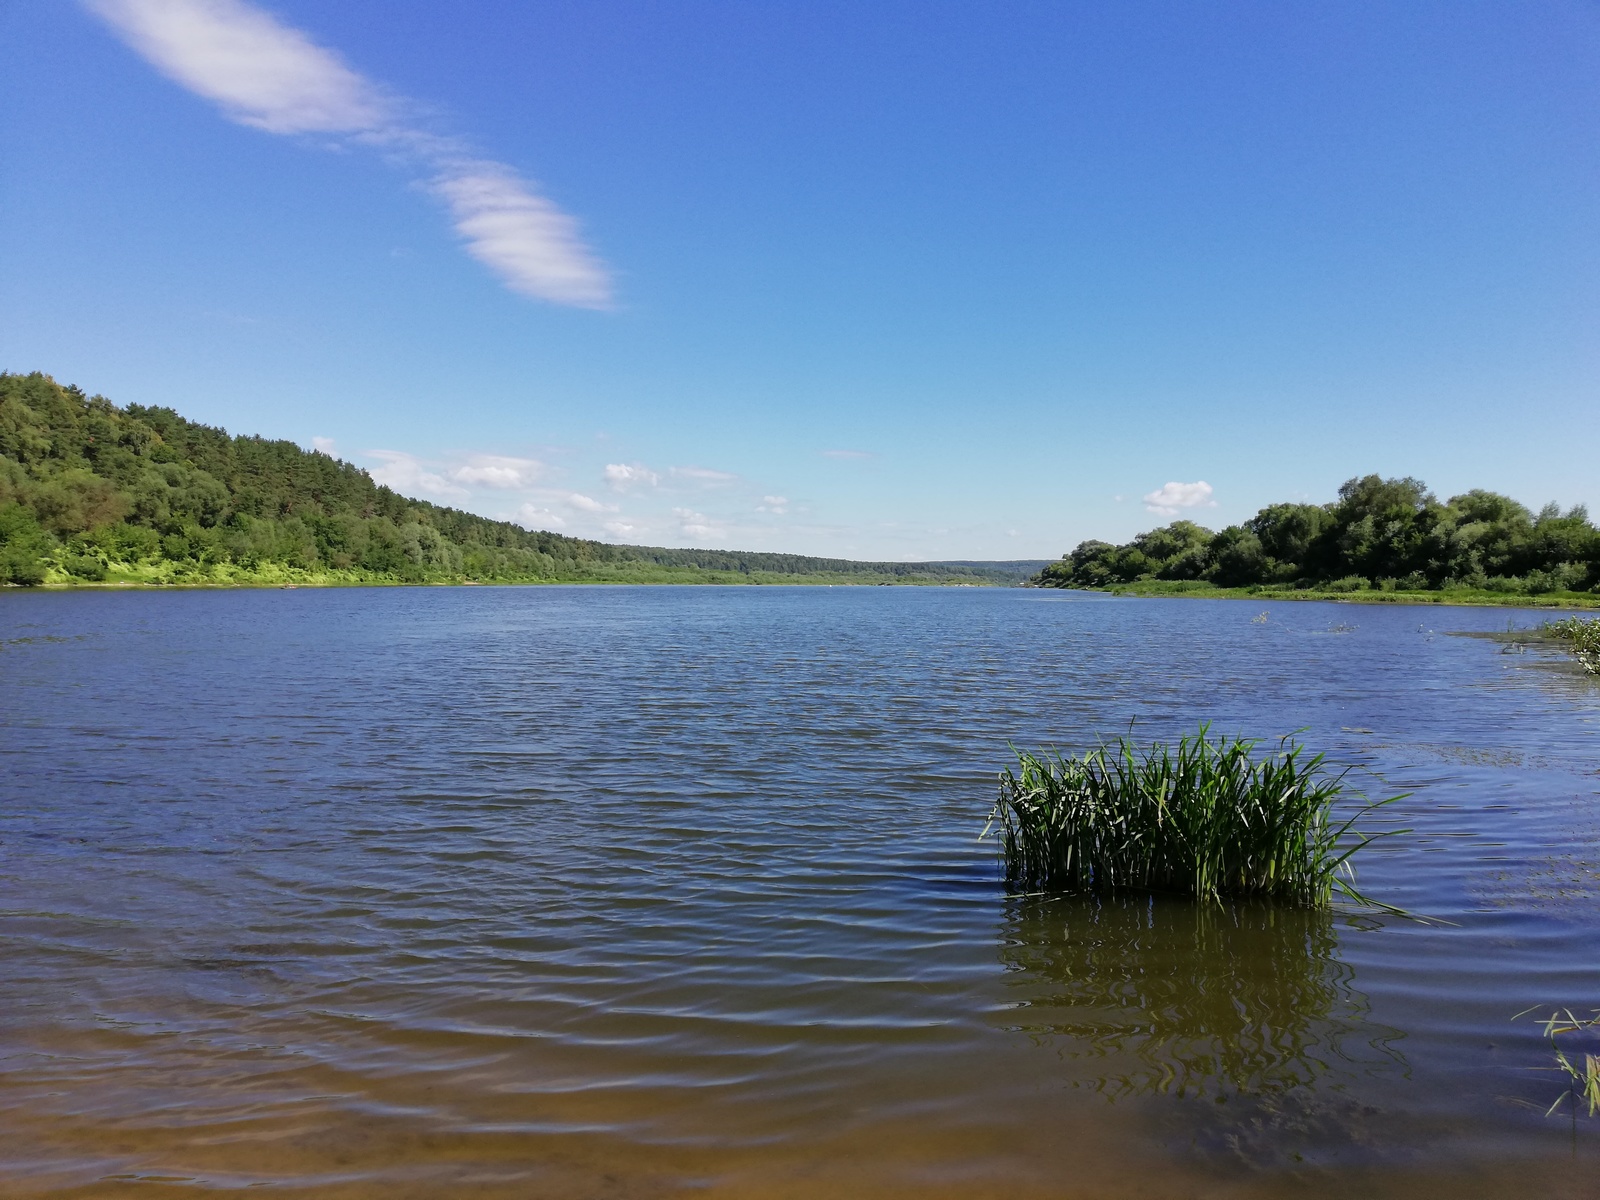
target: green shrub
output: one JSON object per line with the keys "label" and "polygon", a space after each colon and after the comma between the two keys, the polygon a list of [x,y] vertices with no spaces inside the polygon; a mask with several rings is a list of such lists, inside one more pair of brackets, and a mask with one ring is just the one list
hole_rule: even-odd
{"label": "green shrub", "polygon": [[41,558],[16,547],[0,547],[0,582],[26,586],[35,586],[43,582],[45,577],[45,567]]}
{"label": "green shrub", "polygon": [[1321,585],[1320,590],[1337,593],[1348,593],[1369,589],[1369,582],[1365,577],[1358,575],[1349,575]]}
{"label": "green shrub", "polygon": [[34,587],[44,581],[46,570],[44,559],[52,544],[52,539],[41,527],[31,512],[20,504],[12,502],[0,506],[0,582]]}
{"label": "green shrub", "polygon": [[68,557],[63,564],[67,573],[76,578],[88,581],[104,581],[108,575],[106,565],[94,555],[74,555]]}

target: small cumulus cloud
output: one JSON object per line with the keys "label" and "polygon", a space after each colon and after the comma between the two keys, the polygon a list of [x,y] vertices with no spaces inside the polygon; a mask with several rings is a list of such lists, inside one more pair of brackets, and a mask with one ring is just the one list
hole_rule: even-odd
{"label": "small cumulus cloud", "polygon": [[436,471],[432,470],[421,460],[406,452],[385,450],[366,451],[367,457],[379,460],[381,465],[370,470],[369,474],[375,482],[406,495],[422,495],[448,499],[464,498],[469,494],[467,490]]}
{"label": "small cumulus cloud", "polygon": [[369,472],[375,481],[405,494],[422,494],[438,498],[459,499],[469,496],[474,488],[501,491],[528,491],[547,469],[535,459],[500,455],[474,454],[456,459],[454,464],[432,462],[407,452],[391,450],[370,450],[365,454],[380,463]]}
{"label": "small cumulus cloud", "polygon": [[219,107],[229,120],[275,135],[320,135],[378,151],[421,176],[421,187],[444,203],[469,255],[490,269],[512,291],[556,303],[589,308],[609,308],[612,288],[609,273],[583,242],[576,223],[508,165],[473,154],[462,141],[428,132],[408,114],[415,108],[357,72],[335,52],[317,44],[309,35],[243,0],[83,0],[127,45],[168,78]]}
{"label": "small cumulus cloud", "polygon": [[1212,486],[1204,481],[1186,483],[1173,481],[1150,493],[1145,494],[1142,498],[1148,511],[1165,516],[1175,516],[1180,510],[1201,507],[1216,507]]}
{"label": "small cumulus cloud", "polygon": [[331,457],[335,455],[335,440],[329,437],[315,436],[312,440],[312,446],[315,451]]}
{"label": "small cumulus cloud", "polygon": [[777,515],[784,515],[788,512],[789,501],[786,497],[769,495],[762,498],[762,503],[756,506],[756,511],[771,513]]}
{"label": "small cumulus cloud", "polygon": [[617,537],[627,537],[642,531],[642,525],[620,519],[604,522],[603,527],[606,531]]}
{"label": "small cumulus cloud", "polygon": [[544,529],[549,530],[562,528],[567,524],[566,519],[552,510],[531,502],[523,504],[517,511],[514,520],[525,528],[531,530]]}
{"label": "small cumulus cloud", "polygon": [[590,513],[617,512],[619,506],[605,504],[584,494],[573,492],[566,496],[565,503],[570,507],[576,510]]}
{"label": "small cumulus cloud", "polygon": [[823,457],[842,460],[853,460],[868,459],[875,456],[871,453],[862,451],[845,449],[830,449],[821,452]]}
{"label": "small cumulus cloud", "polygon": [[464,484],[510,490],[526,489],[544,473],[543,464],[533,459],[486,455],[475,455],[470,458],[466,465],[454,469],[450,474],[454,480]]}
{"label": "small cumulus cloud", "polygon": [[660,475],[639,463],[626,464],[614,463],[606,465],[603,472],[605,481],[615,491],[626,491],[639,487],[653,487],[660,483]]}

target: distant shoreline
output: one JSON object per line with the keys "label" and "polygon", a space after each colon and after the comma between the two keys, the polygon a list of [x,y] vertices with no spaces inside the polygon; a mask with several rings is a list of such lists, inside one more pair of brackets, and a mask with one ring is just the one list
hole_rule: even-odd
{"label": "distant shoreline", "polygon": [[402,495],[353,465],[287,441],[235,435],[185,419],[171,409],[133,405],[121,408],[40,374],[0,373],[0,583],[74,590],[81,586],[280,587],[497,583],[838,584],[1017,584],[1050,564],[1046,559],[938,562],[865,561],[778,552],[617,544],[535,529]]}
{"label": "distant shoreline", "polygon": [[[0,585],[0,592],[31,593],[337,589],[358,588],[559,587],[822,587],[979,588],[989,589],[1027,586],[1007,583],[906,578],[876,579],[853,577],[831,579],[810,575],[762,578],[731,572],[687,574],[677,579],[597,578],[481,581],[464,579],[415,582],[399,580],[327,578],[231,580],[126,580],[51,582],[30,586]],[[1447,592],[1277,590],[1254,587],[1224,588],[1197,586],[1189,583],[1150,587],[1123,584],[1108,588],[1065,589],[1033,586],[1029,590],[1136,599],[1194,599],[1268,602],[1281,601],[1431,607],[1489,607],[1589,611],[1600,609],[1600,597],[1565,594],[1531,596],[1454,590]]]}
{"label": "distant shoreline", "polygon": [[1565,593],[1537,595],[1498,593],[1481,590],[1453,589],[1446,591],[1386,591],[1374,589],[1344,592],[1309,589],[1271,589],[1257,586],[1228,588],[1196,586],[1184,584],[1146,587],[1135,584],[1113,586],[1108,588],[1046,589],[1135,598],[1186,598],[1267,601],[1315,601],[1356,604],[1589,610],[1600,609],[1600,596]]}
{"label": "distant shoreline", "polygon": [[103,591],[244,590],[278,590],[367,588],[544,587],[578,586],[725,587],[791,586],[810,587],[999,588],[1021,586],[997,581],[952,580],[935,578],[864,578],[857,576],[831,578],[809,575],[758,577],[735,572],[702,572],[679,578],[630,578],[624,577],[509,580],[436,580],[414,581],[375,578],[349,579],[320,577],[297,579],[146,579],[50,581],[32,585],[0,584],[0,590],[22,593]]}

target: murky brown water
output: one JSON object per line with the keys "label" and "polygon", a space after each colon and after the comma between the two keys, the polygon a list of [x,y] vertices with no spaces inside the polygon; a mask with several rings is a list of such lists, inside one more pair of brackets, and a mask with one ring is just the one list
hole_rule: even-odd
{"label": "murky brown water", "polygon": [[[583,588],[0,595],[0,1196],[164,1196],[261,1186],[274,1195],[343,1197],[966,1196],[1600,1196],[1600,1120],[1545,1109],[1562,1091],[1529,1005],[1600,1007],[1600,686],[1541,658],[1435,632],[1505,628],[1504,611],[1279,606],[1262,625],[1243,603],[1081,600],[1016,590]],[[1173,735],[1199,721],[1268,737],[1306,726],[1305,740],[1358,767],[1371,792],[1413,790],[1392,816],[1417,831],[1368,854],[1360,881],[1379,898],[1454,924],[1254,906],[1202,909],[1173,899],[1059,900],[1006,896],[980,830],[1008,743],[1078,745],[1097,731]]]}

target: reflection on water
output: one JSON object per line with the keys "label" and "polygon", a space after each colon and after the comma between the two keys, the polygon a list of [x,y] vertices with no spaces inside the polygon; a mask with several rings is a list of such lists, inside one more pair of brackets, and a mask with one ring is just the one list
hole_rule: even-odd
{"label": "reflection on water", "polygon": [[1338,958],[1334,916],[1328,912],[1257,903],[1204,904],[1168,897],[1116,896],[1011,900],[1001,950],[1019,1006],[1009,1014],[1017,1029],[1039,1039],[1063,1039],[1063,1053],[1100,1060],[1086,1084],[1114,1098],[1135,1094],[1203,1095],[1232,1092],[1266,1093],[1311,1084],[1328,1073],[1376,1057],[1404,1066],[1390,1043],[1399,1032],[1376,1030],[1367,1023],[1367,1001],[1352,985],[1352,971]]}

